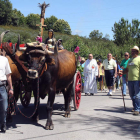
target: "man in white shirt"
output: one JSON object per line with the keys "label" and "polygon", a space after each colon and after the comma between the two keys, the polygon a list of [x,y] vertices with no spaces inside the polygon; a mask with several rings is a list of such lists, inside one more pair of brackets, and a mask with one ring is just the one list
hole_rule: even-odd
{"label": "man in white shirt", "polygon": [[8,96],[6,90],[6,81],[8,82],[9,88],[9,95],[13,95],[13,90],[11,76],[11,71],[8,60],[6,57],[2,56],[0,56],[0,118],[1,132],[4,132],[5,134],[6,130],[6,118],[7,114],[8,100]]}
{"label": "man in white shirt", "polygon": [[86,60],[84,68],[84,73],[83,71],[84,77],[84,91],[85,95],[91,94],[89,95],[94,95],[94,93],[97,93],[97,89],[96,76],[98,76],[98,68],[97,63],[95,59],[93,59],[93,55],[91,54],[90,55],[89,53],[88,60]]}
{"label": "man in white shirt", "polygon": [[107,95],[111,96],[112,94],[112,89],[114,78],[115,77],[116,79],[117,75],[117,65],[115,61],[115,60],[112,59],[112,55],[110,52],[107,56],[107,60],[106,58],[103,62],[103,67],[105,71],[105,76],[106,84],[109,90],[108,94]]}

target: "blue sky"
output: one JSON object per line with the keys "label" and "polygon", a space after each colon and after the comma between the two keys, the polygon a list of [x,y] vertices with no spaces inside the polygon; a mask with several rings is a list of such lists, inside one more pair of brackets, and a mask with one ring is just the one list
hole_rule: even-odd
{"label": "blue sky", "polygon": [[[45,0],[46,4],[50,3],[50,6],[46,9],[45,18],[47,17],[47,18],[51,16],[52,15],[56,16],[59,19],[63,19],[68,22],[71,28],[72,32],[72,34],[77,34],[81,36],[85,36],[88,37],[91,31],[96,30],[98,30],[103,33],[103,37],[105,34],[109,34],[111,40],[112,38],[113,40],[113,35],[112,28],[115,22],[119,22],[119,21],[122,17],[126,19],[130,22],[134,19],[139,19],[140,21],[140,12],[139,8],[140,4],[140,0],[68,0]],[[13,5],[13,8],[15,8],[20,11],[26,16],[31,13],[40,14],[41,12],[40,8],[38,7],[38,3],[39,3],[43,4],[44,0],[10,0]]]}

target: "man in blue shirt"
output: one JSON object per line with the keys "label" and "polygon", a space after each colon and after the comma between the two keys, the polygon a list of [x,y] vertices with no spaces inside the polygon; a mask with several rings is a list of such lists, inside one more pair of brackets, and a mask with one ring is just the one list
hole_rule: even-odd
{"label": "man in blue shirt", "polygon": [[[123,70],[126,69],[129,59],[130,61],[129,55],[128,51],[127,53],[126,51],[124,55],[125,59],[123,59],[120,65],[120,66]],[[127,75],[125,74],[123,74],[122,77],[123,91],[123,95],[126,96],[126,87],[127,79]]]}

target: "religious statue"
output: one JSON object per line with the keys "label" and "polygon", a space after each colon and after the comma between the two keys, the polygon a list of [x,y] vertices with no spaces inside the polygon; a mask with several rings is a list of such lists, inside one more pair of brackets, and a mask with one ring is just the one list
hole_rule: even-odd
{"label": "religious statue", "polygon": [[58,50],[63,50],[64,48],[62,44],[62,39],[59,39],[58,42]]}
{"label": "religious statue", "polygon": [[56,39],[54,37],[54,32],[51,28],[48,32],[48,37],[45,41],[45,45],[46,43],[49,51],[50,50],[53,51],[56,43]]}
{"label": "religious statue", "polygon": [[45,10],[49,5],[50,4],[46,4],[45,2],[42,4],[38,3],[40,8],[41,8],[41,18],[45,19],[44,18],[45,14]]}

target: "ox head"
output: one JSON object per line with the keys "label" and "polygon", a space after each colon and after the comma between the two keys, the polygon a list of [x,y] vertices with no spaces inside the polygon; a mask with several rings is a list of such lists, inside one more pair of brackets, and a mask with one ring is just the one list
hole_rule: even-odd
{"label": "ox head", "polygon": [[[31,79],[35,79],[42,75],[45,70],[47,70],[47,66],[48,62],[50,64],[55,60],[51,58],[53,57],[56,57],[58,52],[57,51],[57,45],[55,46],[54,51],[55,52],[52,52],[42,48],[43,47],[38,47],[38,45],[32,46],[28,46],[27,44],[27,47],[23,54],[19,57],[19,59],[28,63],[28,67],[29,67],[27,74],[27,77]],[[45,43],[44,45],[46,46]]]}

